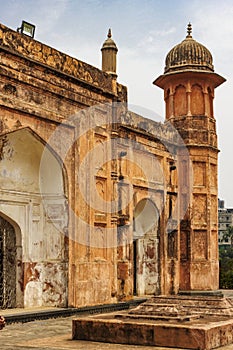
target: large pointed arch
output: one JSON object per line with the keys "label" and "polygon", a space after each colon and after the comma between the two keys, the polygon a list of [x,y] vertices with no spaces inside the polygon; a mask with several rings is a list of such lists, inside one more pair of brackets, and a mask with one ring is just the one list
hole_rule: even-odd
{"label": "large pointed arch", "polygon": [[[29,128],[21,128],[1,136],[0,181],[0,211],[10,218],[9,223],[16,221],[22,234],[21,242],[23,242],[22,253],[22,268],[24,279],[21,287],[24,297],[23,303],[25,307],[42,306],[67,306],[67,296],[68,242],[66,238],[68,222],[67,201],[68,184],[65,166],[57,153],[35,132]],[[47,164],[41,171],[41,159],[45,153],[47,157]],[[41,177],[46,185],[41,187]]]}

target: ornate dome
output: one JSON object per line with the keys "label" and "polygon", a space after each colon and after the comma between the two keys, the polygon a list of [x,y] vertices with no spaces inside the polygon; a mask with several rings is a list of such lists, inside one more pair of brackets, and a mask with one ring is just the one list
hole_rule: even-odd
{"label": "ornate dome", "polygon": [[214,70],[212,56],[209,50],[204,46],[193,39],[191,34],[192,32],[192,27],[190,23],[188,25],[186,38],[179,44],[170,50],[166,57],[165,64],[165,69],[164,73],[169,73],[174,71],[185,70],[200,70],[209,71],[213,72]]}

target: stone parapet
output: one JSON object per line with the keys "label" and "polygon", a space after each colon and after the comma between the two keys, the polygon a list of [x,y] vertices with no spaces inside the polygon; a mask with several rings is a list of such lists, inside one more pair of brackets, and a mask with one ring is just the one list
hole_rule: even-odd
{"label": "stone parapet", "polygon": [[105,73],[99,69],[50,47],[35,40],[29,37],[16,32],[0,24],[0,50],[4,49],[15,53],[26,58],[27,60],[31,60],[47,66],[55,70],[79,79],[94,86],[103,88],[112,92],[112,78],[109,74]]}

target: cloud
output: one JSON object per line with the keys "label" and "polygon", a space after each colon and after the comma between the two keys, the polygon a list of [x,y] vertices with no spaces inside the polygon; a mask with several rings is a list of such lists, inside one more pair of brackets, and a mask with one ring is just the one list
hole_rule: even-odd
{"label": "cloud", "polygon": [[215,54],[221,55],[223,59],[225,58],[222,51],[223,49],[225,53],[233,52],[232,40],[233,34],[233,27],[232,23],[233,13],[233,5],[232,1],[228,1],[220,2],[213,1],[209,2],[204,2],[201,6],[197,6],[198,2],[195,3],[193,10],[192,20],[195,24],[194,31],[194,37],[196,34],[202,38],[206,45],[210,46],[217,53]]}
{"label": "cloud", "polygon": [[[9,25],[16,29],[21,23],[21,20],[25,20],[32,23],[36,25],[36,35],[40,38],[44,38],[44,36],[54,30],[58,22],[62,17],[68,6],[70,0],[37,0],[39,1],[23,0],[19,1],[15,0],[11,0],[6,4],[1,6],[1,17],[7,19],[8,23],[3,21],[4,24]],[[17,24],[15,21],[16,17],[18,20]]]}
{"label": "cloud", "polygon": [[40,0],[36,6],[30,11],[32,17],[35,21],[39,29],[39,33],[42,37],[43,36],[50,32],[54,30],[60,25],[61,28],[64,28],[63,25],[62,17],[64,14],[67,8],[69,1],[70,0],[50,0],[48,1],[44,0]]}
{"label": "cloud", "polygon": [[149,55],[150,53],[150,57],[154,59],[154,56],[151,56],[151,54],[156,54],[156,52],[160,58],[161,53],[164,53],[167,49],[168,45],[168,41],[170,41],[176,31],[176,29],[174,26],[168,29],[151,30],[138,42],[137,46],[138,52],[139,50],[142,55],[142,53],[146,53],[148,54],[148,58],[149,60]]}

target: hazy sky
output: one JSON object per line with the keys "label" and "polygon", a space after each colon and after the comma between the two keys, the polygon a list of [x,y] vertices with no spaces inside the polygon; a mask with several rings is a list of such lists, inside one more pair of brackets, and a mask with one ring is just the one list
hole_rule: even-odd
{"label": "hazy sky", "polygon": [[219,198],[224,199],[227,207],[233,207],[233,116],[231,110],[233,98],[233,0],[227,0],[198,0],[194,1],[146,0],[125,1],[75,0],[0,0],[1,9],[0,14],[0,22],[10,28],[15,29],[20,26],[22,20],[28,21],[36,25],[35,39],[40,41],[100,68],[101,64],[101,54],[100,49],[110,26],[112,29],[113,37],[118,47],[118,81],[128,86],[129,103],[150,110],[147,115],[155,119],[157,115],[164,116],[164,110],[163,91],[151,84],[154,79],[163,73],[165,56],[171,48],[185,38],[187,23],[191,22],[193,26],[193,38],[203,44],[211,51],[214,61],[215,71],[226,78],[227,82],[215,90],[215,115],[217,122],[217,130],[219,137],[219,147],[221,151],[219,158]]}

